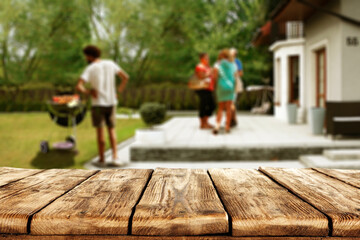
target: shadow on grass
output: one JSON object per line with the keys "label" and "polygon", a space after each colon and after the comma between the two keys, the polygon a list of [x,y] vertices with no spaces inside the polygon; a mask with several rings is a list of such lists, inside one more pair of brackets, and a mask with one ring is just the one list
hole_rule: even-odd
{"label": "shadow on grass", "polygon": [[74,160],[77,153],[76,151],[66,151],[54,150],[50,150],[49,152],[45,154],[41,152],[38,152],[35,158],[31,161],[31,165],[35,167],[40,169],[61,168],[65,168],[73,166],[75,164],[75,160]]}

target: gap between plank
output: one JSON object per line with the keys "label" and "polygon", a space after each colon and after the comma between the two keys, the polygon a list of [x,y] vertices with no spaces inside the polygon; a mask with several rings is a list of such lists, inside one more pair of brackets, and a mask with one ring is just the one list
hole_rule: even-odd
{"label": "gap between plank", "polygon": [[329,216],[325,213],[319,209],[314,205],[306,200],[302,198],[302,196],[298,194],[290,189],[289,189],[285,186],[279,182],[267,173],[260,168],[258,171],[263,174],[270,179],[275,183],[280,186],[286,189],[287,191],[295,196],[304,202],[308,204],[324,215],[328,220],[328,225],[329,231],[328,236],[330,236],[331,238],[333,231],[333,223],[331,217]]}
{"label": "gap between plank", "polygon": [[100,172],[100,170],[96,170],[95,172],[83,180],[81,181],[76,185],[70,189],[69,189],[62,194],[51,201],[33,213],[29,216],[27,224],[27,233],[30,234],[31,232],[31,223],[34,216],[34,215],[38,213],[45,208],[54,202],[58,199],[65,195],[75,188],[83,183],[95,175]]}
{"label": "gap between plank", "polygon": [[138,236],[116,235],[27,235],[19,234],[15,235],[7,234],[0,234],[0,239],[4,239],[29,240],[62,240],[66,239],[73,240],[102,240],[106,239],[117,240],[151,240],[155,239],[158,240],[290,240],[288,239],[295,240],[360,240],[360,237],[293,237],[289,236],[277,237],[244,237],[222,236],[212,236],[208,235],[202,236]]}
{"label": "gap between plank", "polygon": [[323,172],[316,170],[318,169],[312,168],[311,169],[317,172],[333,179],[337,180],[346,184],[357,189],[360,189],[360,187],[356,186],[341,179],[334,176],[329,175]]}
{"label": "gap between plank", "polygon": [[149,176],[145,185],[138,199],[132,209],[132,210],[131,214],[129,218],[128,229],[128,235],[131,235],[132,233],[132,224],[134,215],[136,210],[136,206],[138,205],[142,198],[148,186],[153,174],[155,170],[152,170],[152,171]]}
{"label": "gap between plank", "polygon": [[[19,181],[27,178],[30,177],[34,176],[43,172],[47,170],[45,169],[41,170],[39,170],[39,171],[35,173],[25,177],[12,181],[4,185],[0,186],[0,188],[2,188],[6,186]],[[0,176],[1,178],[1,174]]]}
{"label": "gap between plank", "polygon": [[215,190],[220,201],[223,206],[224,209],[227,214],[228,219],[229,231],[228,233],[231,237],[232,235],[232,220],[231,216],[226,207],[226,206],[223,201],[219,193],[218,189],[217,189],[214,181],[208,169],[207,172],[207,173],[210,179]]}

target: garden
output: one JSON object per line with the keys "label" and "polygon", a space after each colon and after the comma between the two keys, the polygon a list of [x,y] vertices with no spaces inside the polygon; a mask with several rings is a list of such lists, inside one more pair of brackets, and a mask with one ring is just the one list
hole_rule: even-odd
{"label": "garden", "polygon": [[[194,71],[200,52],[208,52],[213,65],[221,48],[230,47],[238,48],[238,54],[244,64],[245,73],[243,79],[245,86],[256,85],[271,85],[271,55],[266,48],[254,48],[251,43],[254,33],[265,21],[276,4],[276,0],[210,1],[174,0],[169,1],[149,0],[144,1],[118,0],[75,0],[71,1],[53,0],[33,0],[29,1],[15,0],[2,0],[0,4],[0,77],[0,166],[35,168],[82,168],[85,162],[96,156],[97,152],[96,141],[89,114],[77,129],[78,146],[79,152],[60,153],[55,151],[42,155],[39,146],[40,142],[46,140],[52,141],[66,138],[71,130],[63,129],[51,122],[48,112],[47,103],[55,95],[66,93],[75,93],[75,85],[87,64],[82,53],[83,47],[89,44],[98,45],[102,51],[102,58],[113,60],[130,75],[130,80],[124,92],[118,95],[118,113],[138,111],[142,104],[152,102],[164,104],[168,111],[196,110],[198,106],[198,99],[195,93],[187,88],[187,83]],[[140,119],[117,119],[117,135],[119,142],[132,137],[137,129],[145,125]],[[259,92],[245,92],[238,100],[237,105],[240,110],[248,111],[255,105]],[[87,101],[85,96],[81,96],[83,100]]]}

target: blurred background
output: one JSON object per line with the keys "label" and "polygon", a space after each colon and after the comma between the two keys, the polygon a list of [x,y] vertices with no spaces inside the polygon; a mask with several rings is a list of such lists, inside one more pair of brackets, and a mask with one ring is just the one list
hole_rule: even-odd
{"label": "blurred background", "polygon": [[[91,43],[100,46],[103,52],[103,57],[113,59],[130,74],[131,80],[126,92],[119,97],[119,105],[128,108],[138,108],[142,102],[153,101],[166,103],[169,109],[184,110],[197,108],[197,97],[185,86],[192,73],[197,62],[199,52],[209,52],[212,64],[216,60],[219,50],[226,47],[236,47],[239,52],[239,58],[243,61],[245,74],[243,78],[245,85],[260,84],[271,84],[272,57],[266,46],[254,48],[251,41],[257,28],[263,25],[278,1],[272,0],[203,0],[199,1],[185,0],[75,0],[68,1],[55,0],[1,0],[0,5],[0,111],[45,111],[44,102],[57,91],[73,90],[79,75],[86,65],[81,51],[84,46]],[[239,101],[240,109],[250,109],[255,99],[245,95]]]}

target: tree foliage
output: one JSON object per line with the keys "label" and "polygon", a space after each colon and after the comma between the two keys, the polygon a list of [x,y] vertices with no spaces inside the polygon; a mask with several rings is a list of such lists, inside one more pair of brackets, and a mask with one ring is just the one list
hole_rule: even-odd
{"label": "tree foliage", "polygon": [[0,3],[0,28],[1,60],[2,66],[1,79],[4,84],[16,85],[34,81],[48,81],[57,84],[65,84],[70,81],[83,65],[83,60],[80,49],[91,37],[88,19],[88,13],[83,10],[83,4],[85,4],[85,0],[64,1],[60,0],[2,0]]}
{"label": "tree foliage", "polygon": [[0,80],[2,84],[19,85],[30,82],[48,82],[59,85],[73,84],[85,65],[81,50],[83,46],[90,43],[97,44],[102,48],[104,57],[112,59],[130,73],[133,84],[142,85],[150,83],[167,82],[185,83],[193,71],[199,52],[208,52],[214,62],[220,49],[227,47],[236,47],[244,64],[244,79],[246,83],[260,83],[264,77],[269,77],[271,57],[267,49],[251,47],[251,40],[256,29],[264,23],[275,1],[270,0],[82,0],[0,0]]}

